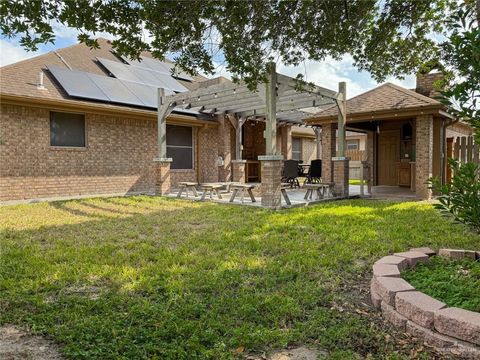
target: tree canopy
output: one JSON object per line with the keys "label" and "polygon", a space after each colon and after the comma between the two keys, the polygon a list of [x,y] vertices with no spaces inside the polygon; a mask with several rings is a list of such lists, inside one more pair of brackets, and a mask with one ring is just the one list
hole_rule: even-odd
{"label": "tree canopy", "polygon": [[306,59],[320,61],[330,56],[336,59],[351,53],[358,69],[369,71],[379,82],[389,75],[400,76],[414,72],[425,62],[436,59],[440,54],[431,33],[442,34],[445,16],[456,1],[450,0],[295,0],[261,0],[239,1],[215,0],[191,1],[131,0],[78,0],[56,1],[32,0],[3,0],[0,4],[0,24],[2,35],[8,37],[19,36],[21,45],[30,50],[36,50],[40,44],[55,41],[55,36],[52,24],[57,22],[80,31],[79,40],[91,46],[99,46],[95,41],[95,33],[106,32],[114,36],[113,46],[121,54],[136,58],[146,49],[160,59],[172,53],[179,67],[191,73],[201,71],[208,74],[214,71],[216,62],[223,62],[234,77],[241,78],[253,86],[264,79],[267,62],[278,60],[287,65],[297,65]]}

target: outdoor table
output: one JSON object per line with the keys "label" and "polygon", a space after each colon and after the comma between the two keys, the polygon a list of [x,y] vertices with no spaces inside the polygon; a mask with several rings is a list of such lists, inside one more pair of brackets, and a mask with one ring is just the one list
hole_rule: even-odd
{"label": "outdoor table", "polygon": [[235,198],[237,195],[238,191],[241,191],[241,202],[244,203],[245,190],[246,191],[247,191],[249,195],[252,202],[256,202],[255,198],[252,191],[255,187],[255,185],[239,183],[238,183],[230,185],[230,189],[232,190],[232,195],[229,201],[229,202],[233,202]]}
{"label": "outdoor table", "polygon": [[196,197],[198,196],[196,188],[197,184],[198,183],[192,182],[179,182],[179,190],[177,194],[177,198],[180,198],[183,191],[185,190],[186,194],[186,198],[188,198],[189,194],[188,195],[188,190],[191,189],[193,193],[194,197]]}
{"label": "outdoor table", "polygon": [[222,200],[222,197],[220,193],[220,189],[224,186],[223,184],[213,183],[203,183],[205,184],[200,184],[199,187],[203,192],[200,200],[204,200],[208,192],[211,200],[213,198],[212,196],[214,192],[218,198]]}
{"label": "outdoor table", "polygon": [[315,183],[313,184],[305,184],[304,183],[303,188],[307,189],[307,191],[304,198],[306,200],[312,199],[314,190],[316,193],[316,200],[323,199],[326,195],[330,196],[333,195],[333,191],[334,183]]}
{"label": "outdoor table", "polygon": [[287,205],[291,205],[291,201],[290,200],[287,192],[286,189],[291,188],[291,184],[289,183],[282,183],[281,186],[281,193]]}

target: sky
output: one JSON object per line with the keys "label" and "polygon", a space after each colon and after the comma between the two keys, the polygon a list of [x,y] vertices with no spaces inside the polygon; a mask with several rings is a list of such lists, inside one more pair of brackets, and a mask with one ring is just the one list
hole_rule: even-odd
{"label": "sky", "polygon": [[[294,77],[299,73],[304,74],[306,80],[316,84],[336,91],[338,87],[338,82],[343,81],[347,82],[347,97],[350,98],[375,87],[379,85],[367,72],[359,72],[353,65],[353,60],[350,56],[346,56],[340,61],[327,58],[325,61],[319,62],[310,61],[297,67],[288,67],[281,64],[277,64],[277,72]],[[55,44],[42,45],[37,52],[28,52],[22,48],[17,39],[12,39],[0,38],[0,67],[9,64],[77,43],[77,31],[58,24],[54,28],[56,37]],[[408,88],[415,88],[415,76],[411,75],[402,80],[388,77],[387,81]],[[224,70],[224,66],[217,66],[217,75],[221,75],[229,77],[229,73]],[[101,34],[100,36],[109,38],[109,34]]]}

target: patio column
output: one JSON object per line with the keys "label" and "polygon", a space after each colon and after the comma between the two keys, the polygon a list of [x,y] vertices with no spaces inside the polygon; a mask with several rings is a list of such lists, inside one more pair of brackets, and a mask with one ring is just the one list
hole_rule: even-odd
{"label": "patio column", "polygon": [[329,124],[322,125],[321,137],[322,155],[321,153],[322,165],[322,180],[325,182],[333,182],[333,174],[332,159],[336,154],[336,125],[331,123]]}
{"label": "patio column", "polygon": [[346,113],[347,113],[346,106],[346,82],[340,82],[339,86],[337,102],[338,108],[338,146],[337,157],[332,157],[333,167],[333,180],[335,188],[335,196],[348,197],[349,195],[349,158],[345,156],[345,135]]}
{"label": "patio column", "polygon": [[321,159],[322,153],[322,147],[321,128],[319,127],[314,127],[313,129],[315,133],[316,147],[316,159]]}
{"label": "patio column", "polygon": [[416,117],[416,147],[415,151],[416,155],[415,170],[415,180],[416,194],[423,199],[430,199],[432,195],[432,192],[427,183],[428,179],[432,177],[433,169],[433,115],[422,115]]}
{"label": "patio column", "polygon": [[276,118],[277,78],[275,63],[272,62],[267,64],[268,78],[265,88],[266,112],[266,127],[265,131],[266,147],[266,155],[257,157],[261,164],[261,176],[262,182],[261,189],[262,201],[262,206],[267,208],[276,209],[281,207],[281,176],[283,161],[283,155],[276,155],[276,138],[277,122]]}
{"label": "patio column", "polygon": [[242,129],[246,119],[245,117],[241,117],[235,116],[235,125],[236,123],[235,130],[236,135],[235,150],[235,160],[232,161],[233,182],[237,182],[244,183],[246,182],[246,160],[242,160]]}
{"label": "patio column", "polygon": [[167,195],[171,190],[170,166],[173,158],[167,158],[166,135],[166,119],[173,109],[175,105],[174,103],[168,103],[166,99],[164,88],[158,88],[157,129],[158,157],[154,159],[155,167],[155,195]]}
{"label": "patio column", "polygon": [[292,159],[292,143],[291,126],[287,125],[285,125],[280,128],[281,132],[281,152],[283,156],[287,159]]}

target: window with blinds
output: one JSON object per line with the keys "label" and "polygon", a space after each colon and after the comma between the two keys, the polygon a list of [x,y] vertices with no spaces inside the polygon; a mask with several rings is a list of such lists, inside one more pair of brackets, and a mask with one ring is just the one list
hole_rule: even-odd
{"label": "window with blinds", "polygon": [[67,147],[86,147],[85,117],[83,114],[79,114],[56,112],[50,112],[50,146]]}
{"label": "window with blinds", "polygon": [[295,160],[302,160],[302,152],[301,139],[299,138],[292,138],[292,159]]}
{"label": "window with blinds", "polygon": [[194,165],[193,161],[194,157],[193,146],[193,131],[192,127],[172,125],[167,125],[166,128],[167,157],[172,158],[171,169],[193,169]]}

